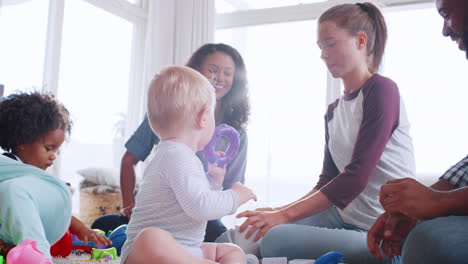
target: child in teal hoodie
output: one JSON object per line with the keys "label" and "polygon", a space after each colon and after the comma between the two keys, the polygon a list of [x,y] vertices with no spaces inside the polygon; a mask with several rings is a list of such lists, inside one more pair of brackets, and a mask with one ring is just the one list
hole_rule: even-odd
{"label": "child in teal hoodie", "polygon": [[70,226],[71,216],[71,198],[69,188],[58,179],[46,173],[46,169],[51,166],[56,157],[57,152],[71,128],[68,110],[50,95],[34,92],[13,94],[0,100],[0,147],[8,152],[0,156],[0,239],[4,249],[0,254],[6,256],[7,250],[29,238],[35,240],[38,248],[46,257],[50,258],[50,246],[59,240]]}

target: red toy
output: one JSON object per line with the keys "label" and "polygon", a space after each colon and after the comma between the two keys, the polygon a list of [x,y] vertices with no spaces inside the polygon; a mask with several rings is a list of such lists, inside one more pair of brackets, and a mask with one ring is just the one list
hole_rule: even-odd
{"label": "red toy", "polygon": [[68,229],[64,236],[51,247],[50,252],[53,257],[63,257],[63,258],[67,257],[70,253],[72,249],[72,238],[71,234],[69,230]]}

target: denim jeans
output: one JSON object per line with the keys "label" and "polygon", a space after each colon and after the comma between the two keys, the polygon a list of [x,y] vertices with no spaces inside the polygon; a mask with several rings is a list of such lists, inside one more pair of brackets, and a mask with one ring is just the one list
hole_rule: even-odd
{"label": "denim jeans", "polygon": [[421,222],[417,224],[407,237],[402,250],[402,264],[417,264],[422,263],[426,264],[455,263],[468,263],[468,216],[449,216],[447,217],[441,217]]}
{"label": "denim jeans", "polygon": [[262,257],[287,257],[289,260],[294,259],[316,259],[328,252],[333,251],[337,251],[343,254],[345,263],[350,264],[385,263],[392,263],[392,261],[387,259],[380,263],[369,251],[367,247],[367,231],[343,222],[335,207],[331,207],[325,211],[290,224],[279,225],[269,230],[262,240],[260,248]]}

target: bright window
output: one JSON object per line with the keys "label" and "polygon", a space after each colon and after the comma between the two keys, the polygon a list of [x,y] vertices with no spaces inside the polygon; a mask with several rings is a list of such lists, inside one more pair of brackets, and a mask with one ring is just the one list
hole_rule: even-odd
{"label": "bright window", "polygon": [[8,5],[2,5],[0,12],[0,34],[1,38],[0,45],[0,83],[5,85],[5,96],[17,90],[42,90],[43,87],[42,78],[44,64],[45,48],[48,12],[49,1],[29,1],[13,4],[14,0]]}
{"label": "bright window", "polygon": [[325,2],[328,0],[257,0],[253,1],[237,0],[216,0],[216,7],[217,13],[228,13],[238,11],[269,8],[281,7],[290,6],[314,3]]}
{"label": "bright window", "polygon": [[[311,21],[221,29],[216,32],[216,41],[231,44],[239,50],[245,59],[249,79],[250,99],[252,107],[248,131],[249,139],[248,162],[246,181],[267,205],[276,205],[290,202],[303,195],[315,185],[322,167],[324,136],[325,95],[327,88],[325,67],[320,59],[320,54],[316,44],[316,23]],[[465,139],[468,131],[468,126],[463,118],[466,108],[467,90],[465,86],[468,64],[463,53],[457,49],[456,44],[441,35],[442,20],[432,5],[384,10],[389,32],[389,38],[382,73],[397,82],[404,100],[410,121],[417,165],[417,177],[427,183],[435,182],[444,171],[467,154],[468,143]]]}
{"label": "bright window", "polygon": [[467,154],[468,144],[466,137],[468,130],[468,125],[465,117],[467,108],[466,103],[468,96],[466,76],[468,72],[468,63],[462,51],[458,50],[456,43],[447,38],[442,36],[442,19],[432,5],[426,8],[391,11],[387,12],[386,17],[389,30],[389,38],[384,63],[383,74],[388,76],[396,82],[404,99],[410,121],[412,125],[411,132],[415,149],[416,162],[418,174],[423,177],[431,177],[426,182],[435,182],[437,177]]}
{"label": "bright window", "polygon": [[251,113],[248,129],[249,143],[246,182],[252,187],[263,202],[273,205],[283,204],[303,195],[315,185],[322,166],[324,142],[324,117],[326,106],[326,69],[320,58],[320,52],[316,44],[316,21],[306,21],[247,27],[237,29],[217,30],[216,41],[230,44],[239,50],[245,61],[248,73]]}
{"label": "bright window", "polygon": [[123,132],[127,108],[127,101],[129,86],[131,47],[133,24],[121,18],[111,14],[84,1],[66,1],[59,83],[59,90],[58,97],[68,108],[73,117],[74,123],[71,138],[62,153],[61,174],[65,180],[76,182],[79,178],[76,173],[77,170],[93,166],[100,167],[118,168],[123,154]]}

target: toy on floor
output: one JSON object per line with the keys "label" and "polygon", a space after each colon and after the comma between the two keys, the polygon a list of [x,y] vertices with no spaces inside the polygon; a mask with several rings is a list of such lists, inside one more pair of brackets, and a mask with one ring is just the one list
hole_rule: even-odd
{"label": "toy on floor", "polygon": [[69,230],[67,230],[67,231],[63,237],[53,245],[51,247],[50,252],[53,257],[60,257],[64,258],[68,256],[70,253],[72,249],[72,236]]}
{"label": "toy on floor", "polygon": [[0,256],[0,264],[5,264],[5,262],[3,256]]}
{"label": "toy on floor", "polygon": [[116,248],[117,254],[119,257],[121,254],[121,250],[125,241],[126,241],[127,236],[126,235],[127,224],[124,224],[118,227],[109,234],[108,237],[112,242],[112,246]]}
{"label": "toy on floor", "polygon": [[8,252],[7,257],[7,264],[53,264],[52,260],[46,258],[42,252],[38,250],[36,245],[36,241],[30,239],[26,239]]}
{"label": "toy on floor", "polygon": [[[216,163],[219,168],[230,162],[236,157],[240,142],[239,134],[234,128],[226,124],[222,124],[216,127],[212,138],[209,142],[204,149],[204,156],[206,160],[210,163]],[[217,155],[214,149],[215,148],[215,144],[219,138],[225,136],[229,138],[229,147],[224,156]]]}
{"label": "toy on floor", "polygon": [[117,252],[115,247],[111,247],[113,248],[103,249],[97,249],[93,248],[92,251],[92,259],[99,260],[103,259],[110,260],[117,260]]}
{"label": "toy on floor", "polygon": [[288,262],[287,258],[285,257],[265,257],[267,258],[263,258],[261,263],[264,264],[287,264]]}
{"label": "toy on floor", "polygon": [[293,259],[288,262],[288,264],[314,264],[315,262],[315,260],[307,259]]}
{"label": "toy on floor", "polygon": [[343,262],[343,255],[339,252],[335,251],[331,251],[323,255],[316,260],[315,261],[311,259],[296,259],[288,261],[286,257],[272,257],[268,258],[268,257],[262,259],[262,264],[317,264],[339,264]]}
{"label": "toy on floor", "polygon": [[120,226],[124,224],[128,224],[129,220],[128,216],[123,216],[119,214],[108,214],[99,217],[95,219],[91,226],[91,229],[98,229],[102,230],[107,234]]}
{"label": "toy on floor", "polygon": [[[97,245],[97,244],[91,241],[88,241],[86,245],[83,241],[81,241],[76,235],[72,235],[72,239],[71,248],[74,249],[79,249],[84,251],[90,254],[93,248],[104,249],[106,248],[106,246],[101,244]],[[101,235],[106,236],[104,232],[102,230],[94,229],[92,230],[94,230]]]}
{"label": "toy on floor", "polygon": [[325,254],[318,258],[315,262],[315,264],[337,264],[343,262],[343,256],[340,252],[334,251],[332,251]]}

